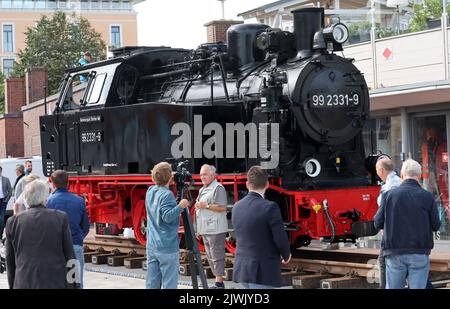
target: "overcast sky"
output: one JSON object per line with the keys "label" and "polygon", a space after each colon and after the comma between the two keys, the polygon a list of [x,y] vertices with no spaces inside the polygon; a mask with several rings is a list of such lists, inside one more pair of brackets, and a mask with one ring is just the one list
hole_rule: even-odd
{"label": "overcast sky", "polygon": [[[200,44],[206,42],[206,28],[204,24],[212,20],[221,19],[221,3],[217,0],[147,0],[133,7],[138,13],[137,19],[138,23],[138,44],[148,46],[158,46],[162,45],[174,47],[189,48],[195,48]],[[270,3],[275,2],[275,0],[225,0],[225,19],[242,20],[236,14]]]}

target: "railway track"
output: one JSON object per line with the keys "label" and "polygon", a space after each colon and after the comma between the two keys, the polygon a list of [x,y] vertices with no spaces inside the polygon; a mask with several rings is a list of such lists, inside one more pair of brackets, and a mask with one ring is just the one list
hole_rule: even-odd
{"label": "railway track", "polygon": [[[377,257],[379,249],[355,248],[342,248],[338,250],[326,250],[316,247],[306,247],[298,250],[289,264],[282,266],[282,274],[284,285],[296,288],[325,288],[329,289],[346,288],[378,288],[378,275]],[[85,263],[106,264],[110,266],[124,266],[128,268],[141,268],[146,270],[145,247],[139,244],[135,239],[127,238],[121,236],[95,235],[94,239],[85,240],[84,244],[85,250]],[[438,253],[430,255],[430,279],[435,287],[450,287],[450,253]],[[187,255],[186,250],[180,249],[180,275],[191,276],[190,267],[186,260]],[[227,254],[227,261],[225,271],[225,280],[232,280],[233,255]],[[207,263],[206,256],[202,256],[206,275],[210,278],[214,277]]]}

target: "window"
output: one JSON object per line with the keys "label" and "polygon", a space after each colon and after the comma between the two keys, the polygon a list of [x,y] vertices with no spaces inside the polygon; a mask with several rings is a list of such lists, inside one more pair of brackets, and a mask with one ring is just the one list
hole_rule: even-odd
{"label": "window", "polygon": [[58,8],[63,9],[67,8],[67,2],[65,0],[61,0],[59,1],[58,2]]}
{"label": "window", "polygon": [[91,4],[86,0],[82,0],[81,3],[81,9],[86,10],[90,9],[89,8],[89,4]]}
{"label": "window", "polygon": [[111,46],[112,48],[116,48],[121,47],[121,27],[117,25],[113,26],[111,26]]}
{"label": "window", "polygon": [[130,10],[131,8],[131,6],[129,1],[122,1],[122,9],[125,10]]}
{"label": "window", "polygon": [[113,10],[117,10],[120,9],[120,2],[116,0],[112,2],[112,8]]}
{"label": "window", "polygon": [[56,2],[56,0],[48,0],[47,3],[47,8],[51,9],[55,9],[57,7]]}
{"label": "window", "polygon": [[13,38],[13,25],[11,24],[3,24],[3,51],[6,52],[12,52],[14,51]]}
{"label": "window", "polygon": [[12,0],[1,0],[1,7],[4,8],[12,8]]}
{"label": "window", "polygon": [[98,103],[101,95],[104,83],[106,78],[106,74],[104,73],[96,76],[94,81],[93,81],[88,93],[87,100],[87,104],[89,105],[93,105]]}
{"label": "window", "polygon": [[13,3],[13,8],[21,8],[23,7],[23,3],[22,0],[14,0]]}
{"label": "window", "polygon": [[102,9],[110,9],[111,5],[111,3],[107,1],[102,1]]}
{"label": "window", "polygon": [[2,72],[6,79],[7,78],[8,78],[13,67],[14,63],[14,59],[3,59],[3,70]]}
{"label": "window", "polygon": [[99,1],[93,0],[95,1],[91,1],[91,9],[97,10],[100,9],[100,5]]}
{"label": "window", "polygon": [[24,0],[24,4],[23,7],[26,8],[30,9],[31,7],[31,9],[34,8],[34,2],[31,0]]}
{"label": "window", "polygon": [[36,0],[35,3],[35,8],[40,9],[45,9],[46,5],[45,2],[45,0]]}

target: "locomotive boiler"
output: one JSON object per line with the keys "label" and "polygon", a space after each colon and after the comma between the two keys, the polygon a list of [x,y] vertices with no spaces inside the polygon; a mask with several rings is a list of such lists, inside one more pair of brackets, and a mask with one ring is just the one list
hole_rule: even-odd
{"label": "locomotive boiler", "polygon": [[[353,241],[358,237],[374,234],[372,219],[377,209],[376,200],[379,189],[373,176],[369,178],[361,131],[369,115],[369,98],[367,85],[361,72],[352,64],[353,60],[337,55],[349,35],[346,26],[338,22],[325,28],[323,8],[307,8],[293,11],[294,33],[259,24],[234,25],[228,31],[228,44],[218,43],[202,44],[195,50],[159,47],[123,48],[118,57],[67,71],[54,114],[40,118],[43,165],[48,176],[54,169],[64,169],[70,173],[70,189],[85,198],[91,222],[114,223],[120,228],[133,226],[138,241],[145,243],[145,193],[151,182],[149,172],[156,163],[163,161],[189,160],[189,166],[194,175],[194,194],[200,183],[197,174],[202,164],[216,165],[219,180],[227,188],[230,206],[245,194],[245,172],[253,165],[259,164],[267,169],[271,177],[271,185],[266,197],[279,204],[293,246],[308,245],[311,239],[320,238],[328,242]],[[231,225],[226,247],[232,252],[235,248]],[[80,74],[88,78],[88,83],[79,84]]]}

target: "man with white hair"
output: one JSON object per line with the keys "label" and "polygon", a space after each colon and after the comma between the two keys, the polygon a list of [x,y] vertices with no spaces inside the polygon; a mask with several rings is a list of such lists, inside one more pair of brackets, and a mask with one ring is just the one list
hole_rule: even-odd
{"label": "man with white hair", "polygon": [[382,246],[383,253],[386,258],[386,289],[401,289],[405,287],[407,278],[410,289],[424,289],[427,283],[429,268],[429,255],[433,246],[433,231],[439,230],[440,222],[436,203],[431,193],[423,189],[419,182],[422,172],[420,164],[412,159],[408,159],[403,164],[401,171],[402,184],[398,188],[385,192],[382,196],[380,209],[374,219],[376,228],[384,230]]}
{"label": "man with white hair", "polygon": [[226,215],[227,198],[225,188],[215,179],[216,175],[216,170],[214,166],[205,164],[201,168],[200,175],[203,186],[200,190],[195,206],[196,212],[196,233],[202,236],[208,261],[212,271],[216,278],[215,284],[214,288],[223,289],[224,285],[223,280],[225,264],[225,240],[228,229],[228,225]]}
{"label": "man with white hair", "polygon": [[71,266],[70,261],[75,266],[75,256],[72,244],[72,239],[69,227],[69,222],[66,214],[60,211],[46,208],[46,201],[49,193],[48,186],[44,181],[36,180],[29,184],[26,188],[24,195],[28,210],[9,218],[6,225],[6,260],[8,281],[10,288],[19,289],[60,289],[68,287],[71,283],[67,267]]}

